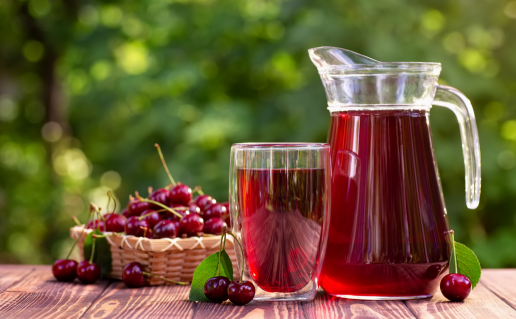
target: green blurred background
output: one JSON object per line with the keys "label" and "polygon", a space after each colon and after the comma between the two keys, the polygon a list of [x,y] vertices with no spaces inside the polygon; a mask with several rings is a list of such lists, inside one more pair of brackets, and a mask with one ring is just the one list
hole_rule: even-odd
{"label": "green blurred background", "polygon": [[324,91],[318,75],[307,54],[307,48],[322,46],[343,47],[383,61],[422,61],[441,62],[443,66],[440,82],[460,89],[471,99],[476,113],[482,154],[482,191],[480,207],[472,212],[465,205],[464,168],[459,131],[455,116],[447,109],[435,107],[431,113],[432,129],[448,213],[457,239],[474,249],[484,267],[516,267],[516,1],[423,0],[419,1],[385,0],[273,0],[149,0],[145,1],[1,0],[0,5],[0,227],[0,263],[52,263],[54,259],[65,256],[72,242],[68,237],[68,228],[74,224],[69,217],[76,214],[84,222],[90,200],[105,207],[107,190],[114,190],[121,204],[125,206],[129,194],[136,191],[146,195],[148,186],[163,187],[168,181],[153,145],[161,143],[171,171],[177,180],[192,186],[198,185],[221,201],[227,201],[229,154],[231,143],[255,141],[325,141],[329,122]]}

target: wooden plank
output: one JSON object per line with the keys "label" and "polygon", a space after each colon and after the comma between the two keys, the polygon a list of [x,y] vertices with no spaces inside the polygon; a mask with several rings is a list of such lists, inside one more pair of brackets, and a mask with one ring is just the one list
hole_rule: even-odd
{"label": "wooden plank", "polygon": [[212,319],[225,318],[230,319],[237,318],[260,319],[264,318],[293,319],[298,319],[305,318],[305,313],[304,315],[302,304],[298,302],[260,302],[256,301],[244,306],[237,306],[228,301],[227,301],[222,304],[211,303],[207,302],[199,302],[195,309],[194,318],[208,318]]}
{"label": "wooden plank", "polygon": [[33,270],[34,272],[35,267],[30,266],[0,265],[0,294],[9,288],[20,280],[27,277]]}
{"label": "wooden plank", "polygon": [[90,285],[82,285],[78,281],[71,283],[61,283],[56,281],[52,274],[50,266],[38,267],[28,276],[17,282],[0,295],[0,318],[80,318],[98,296],[102,293],[109,283],[108,281],[102,281],[96,284]]}
{"label": "wooden plank", "polygon": [[486,269],[482,271],[481,283],[485,285],[489,290],[496,294],[499,298],[503,300],[513,308],[516,309],[516,269]]}
{"label": "wooden plank", "polygon": [[82,318],[139,318],[192,318],[194,313],[195,303],[188,301],[188,297],[190,286],[166,286],[144,287],[136,289],[126,288],[122,282],[113,282],[88,310]]}
{"label": "wooden plank", "polygon": [[303,303],[303,307],[306,318],[391,318],[395,319],[410,318],[415,318],[402,301],[367,301],[347,299],[335,297],[319,292],[317,297],[313,302]]}
{"label": "wooden plank", "polygon": [[516,318],[516,311],[490,291],[480,282],[464,302],[451,302],[444,298],[439,290],[432,299],[406,301],[407,306],[417,318],[507,318]]}

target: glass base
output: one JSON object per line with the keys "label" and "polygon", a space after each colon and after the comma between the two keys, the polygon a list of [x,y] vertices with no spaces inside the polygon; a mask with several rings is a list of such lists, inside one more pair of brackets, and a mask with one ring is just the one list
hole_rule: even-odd
{"label": "glass base", "polygon": [[350,299],[365,300],[408,300],[419,299],[430,298],[433,296],[431,295],[427,295],[405,296],[380,296],[358,295],[345,295],[333,294],[329,294],[329,295],[337,297]]}
{"label": "glass base", "polygon": [[[270,301],[310,301],[314,299],[317,293],[318,288],[314,281],[310,281],[305,287],[297,291],[293,292],[286,293],[274,292],[268,292],[262,289],[255,283],[256,293],[253,301],[265,302]],[[244,279],[249,280],[249,277]]]}

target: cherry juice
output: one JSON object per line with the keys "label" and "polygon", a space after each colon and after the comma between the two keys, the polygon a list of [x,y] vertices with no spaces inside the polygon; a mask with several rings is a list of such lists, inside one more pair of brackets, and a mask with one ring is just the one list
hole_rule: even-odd
{"label": "cherry juice", "polygon": [[325,173],[324,169],[238,169],[238,193],[241,216],[242,230],[242,243],[247,262],[247,267],[249,274],[260,288],[268,292],[278,292],[285,293],[299,291],[315,278],[318,248],[320,240],[322,220],[324,213],[326,196]]}
{"label": "cherry juice", "polygon": [[434,293],[447,268],[450,254],[448,223],[434,155],[429,124],[429,114],[427,110],[363,110],[332,113],[329,137],[331,147],[332,179],[331,209],[328,242],[319,282],[326,292],[333,295],[363,298],[416,297],[428,296]]}

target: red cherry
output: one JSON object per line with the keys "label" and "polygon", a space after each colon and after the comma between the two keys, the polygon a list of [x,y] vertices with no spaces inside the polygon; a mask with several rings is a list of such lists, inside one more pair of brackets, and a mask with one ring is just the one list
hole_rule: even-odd
{"label": "red cherry", "polygon": [[[182,205],[171,205],[170,207],[176,211],[178,213],[184,217],[185,216],[191,213],[190,212],[190,211],[186,209],[186,207]],[[179,221],[180,219],[177,215],[170,212],[168,212],[167,215],[166,219],[173,221]]]}
{"label": "red cherry", "polygon": [[205,220],[209,220],[212,218],[222,218],[222,216],[226,214],[226,208],[222,205],[217,203],[209,205],[206,209],[205,209],[201,215]]}
{"label": "red cherry", "polygon": [[100,280],[101,272],[101,268],[96,264],[85,260],[85,261],[80,262],[77,267],[76,273],[79,280],[84,284],[90,284],[95,283],[99,278]]}
{"label": "red cherry", "polygon": [[176,228],[176,223],[172,221],[168,220],[163,220],[156,224],[154,228],[154,232],[153,237],[154,239],[169,238],[175,238],[177,235],[178,228]]}
{"label": "red cherry", "polygon": [[128,217],[137,216],[141,215],[142,212],[148,209],[150,209],[150,204],[147,202],[143,202],[138,199],[132,199],[129,203],[127,208],[128,210]]}
{"label": "red cherry", "polygon": [[[169,190],[168,190],[164,188],[160,188],[152,192],[150,196],[149,195],[149,199],[160,203],[166,206],[170,205],[169,204],[169,198],[170,194]],[[151,203],[150,206],[153,209],[160,210],[162,207],[159,206]]]}
{"label": "red cherry", "polygon": [[54,276],[58,281],[65,282],[71,282],[77,277],[76,270],[78,263],[74,260],[67,260],[69,259],[62,260],[60,259],[55,261],[52,267],[52,271]]}
{"label": "red cherry", "polygon": [[198,233],[202,232],[203,227],[204,225],[204,221],[202,217],[198,214],[196,213],[191,213],[182,218],[179,223],[179,234],[181,235],[185,234],[189,237],[196,236],[198,236]]}
{"label": "red cherry", "polygon": [[212,196],[208,195],[199,195],[194,199],[194,203],[202,210],[200,211],[204,211],[207,205],[208,206],[210,204],[215,204],[216,202],[216,201]]}
{"label": "red cherry", "polygon": [[124,267],[124,268],[122,276],[123,281],[127,287],[132,288],[139,288],[143,286],[144,284],[143,267],[140,263],[136,262],[132,262],[128,264]]}
{"label": "red cherry", "polygon": [[184,184],[178,184],[170,190],[170,202],[174,204],[188,205],[192,198],[192,192],[191,188]]}
{"label": "red cherry", "polygon": [[200,214],[201,213],[201,209],[196,204],[192,203],[191,202],[188,206],[189,209],[187,210],[191,213],[196,213]]}
{"label": "red cherry", "polygon": [[105,225],[106,231],[111,232],[124,232],[125,230],[125,225],[127,221],[126,217],[113,213],[109,214],[107,214],[104,216],[106,219],[104,223]]}
{"label": "red cherry", "polygon": [[204,223],[203,233],[218,235],[222,235],[222,228],[225,227],[227,228],[227,224],[221,219],[216,217],[208,220]]}
{"label": "red cherry", "polygon": [[221,303],[227,300],[228,298],[227,288],[231,281],[227,278],[223,276],[219,276],[215,277],[209,278],[206,282],[204,286],[204,293],[207,298],[212,302]]}
{"label": "red cherry", "polygon": [[255,288],[253,284],[248,281],[240,282],[232,281],[228,286],[227,291],[229,299],[233,304],[238,305],[244,305],[252,301],[255,295]]}
{"label": "red cherry", "polygon": [[140,220],[138,216],[131,216],[127,221],[125,227],[125,231],[126,235],[132,235],[138,237],[143,237],[146,233],[148,234],[151,230],[146,220]]}
{"label": "red cherry", "polygon": [[140,215],[144,218],[141,219],[147,221],[148,225],[149,225],[150,229],[153,229],[156,224],[161,220],[160,214],[152,210],[146,210]]}
{"label": "red cherry", "polygon": [[105,231],[105,225],[103,221],[101,220],[90,220],[88,223],[86,228],[89,229],[94,229],[99,228],[100,231],[103,232]]}
{"label": "red cherry", "polygon": [[123,209],[120,214],[121,215],[127,218],[131,217],[131,216],[127,207]]}
{"label": "red cherry", "polygon": [[443,295],[448,299],[455,302],[462,301],[468,297],[471,291],[471,281],[465,276],[461,274],[454,274],[449,274],[443,277],[440,284],[440,288]]}
{"label": "red cherry", "polygon": [[225,207],[227,212],[229,213],[229,202],[223,202],[219,204],[223,205]]}

